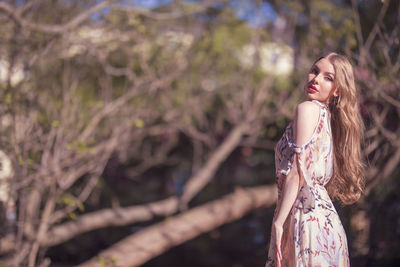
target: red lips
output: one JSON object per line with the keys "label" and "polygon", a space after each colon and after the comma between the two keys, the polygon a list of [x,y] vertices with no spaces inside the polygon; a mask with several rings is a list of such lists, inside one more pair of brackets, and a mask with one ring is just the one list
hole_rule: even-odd
{"label": "red lips", "polygon": [[308,91],[311,93],[315,93],[318,92],[317,88],[312,84],[311,83],[308,87]]}

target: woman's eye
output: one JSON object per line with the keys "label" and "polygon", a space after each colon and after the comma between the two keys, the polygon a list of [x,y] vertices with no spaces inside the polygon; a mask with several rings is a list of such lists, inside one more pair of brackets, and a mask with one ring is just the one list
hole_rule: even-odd
{"label": "woman's eye", "polygon": [[327,76],[324,78],[329,81],[333,81],[333,79],[331,77]]}
{"label": "woman's eye", "polygon": [[316,74],[318,74],[318,72],[314,67],[311,71],[311,73]]}

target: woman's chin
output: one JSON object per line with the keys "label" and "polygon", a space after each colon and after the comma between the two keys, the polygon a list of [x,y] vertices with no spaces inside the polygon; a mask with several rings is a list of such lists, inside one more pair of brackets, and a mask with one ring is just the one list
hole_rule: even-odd
{"label": "woman's chin", "polygon": [[307,100],[311,100],[309,101],[314,100],[318,100],[313,94],[307,93],[306,96]]}

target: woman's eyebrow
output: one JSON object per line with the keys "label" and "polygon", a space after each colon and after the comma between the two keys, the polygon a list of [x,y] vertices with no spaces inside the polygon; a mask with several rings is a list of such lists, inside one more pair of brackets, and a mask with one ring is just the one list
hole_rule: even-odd
{"label": "woman's eyebrow", "polygon": [[[320,69],[317,65],[313,65],[312,70],[314,68],[319,71],[320,71]],[[324,72],[325,74],[329,74],[333,76],[334,78],[335,76],[335,74],[330,72]]]}
{"label": "woman's eyebrow", "polygon": [[330,72],[325,72],[325,74],[329,74],[335,77],[335,74]]}

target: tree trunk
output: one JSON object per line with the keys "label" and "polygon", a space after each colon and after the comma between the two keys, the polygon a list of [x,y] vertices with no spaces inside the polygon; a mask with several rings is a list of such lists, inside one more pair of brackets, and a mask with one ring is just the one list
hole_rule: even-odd
{"label": "tree trunk", "polygon": [[178,205],[178,198],[173,196],[166,199],[151,203],[129,207],[116,209],[105,209],[79,216],[76,220],[67,222],[58,226],[56,226],[48,232],[46,239],[41,242],[41,245],[48,247],[57,245],[66,241],[80,234],[94,230],[110,226],[121,226],[138,222],[150,220],[156,216],[167,216],[176,212]]}
{"label": "tree trunk", "polygon": [[238,219],[250,212],[258,208],[270,206],[276,202],[277,198],[277,191],[274,185],[268,186],[260,186],[246,189],[238,188],[235,192],[215,201],[193,208],[183,213],[165,220],[147,228],[122,240],[109,248],[103,251],[95,257],[80,265],[81,267],[86,266],[102,266],[106,265],[123,266],[139,266],[161,254],[173,247],[183,243],[202,234],[212,230],[220,226]]}

